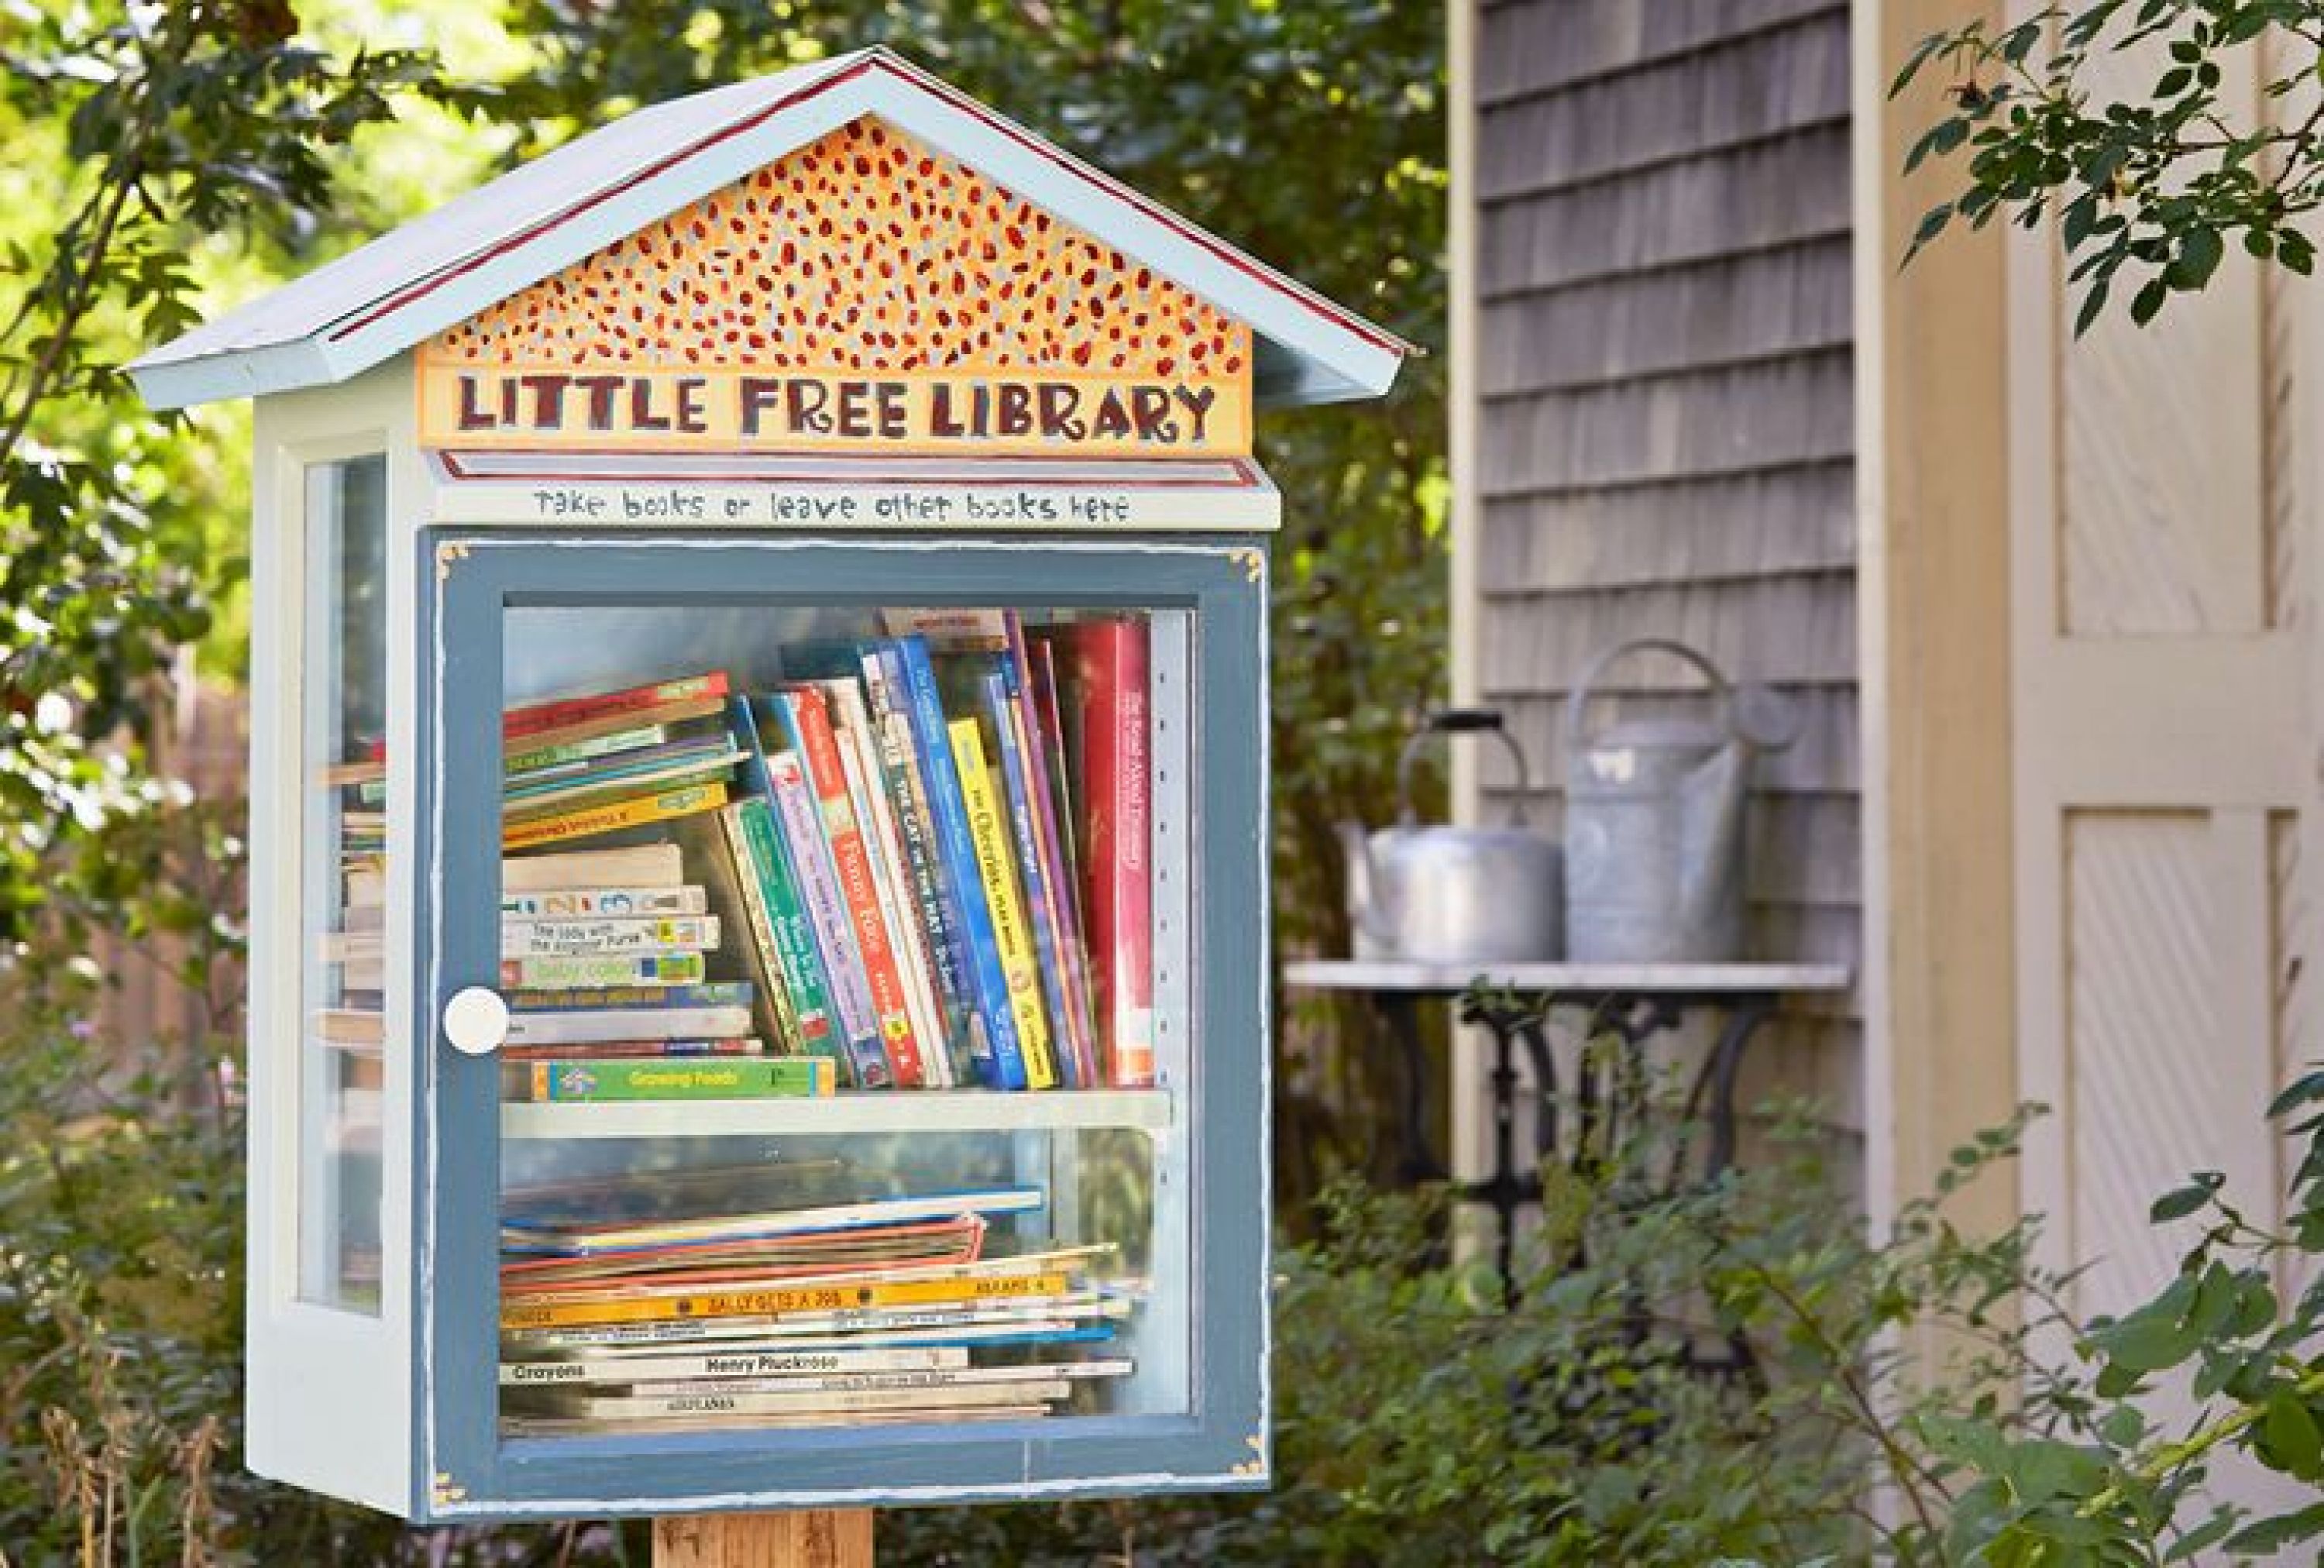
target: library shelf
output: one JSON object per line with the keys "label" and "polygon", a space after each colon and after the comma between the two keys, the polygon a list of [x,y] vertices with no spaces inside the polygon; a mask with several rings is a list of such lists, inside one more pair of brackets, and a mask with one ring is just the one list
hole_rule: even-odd
{"label": "library shelf", "polygon": [[827,1097],[627,1102],[508,1102],[502,1106],[502,1135],[513,1139],[641,1139],[733,1135],[918,1131],[1003,1131],[1124,1128],[1160,1131],[1173,1124],[1172,1093],[1165,1088],[1007,1093],[976,1090],[847,1093]]}

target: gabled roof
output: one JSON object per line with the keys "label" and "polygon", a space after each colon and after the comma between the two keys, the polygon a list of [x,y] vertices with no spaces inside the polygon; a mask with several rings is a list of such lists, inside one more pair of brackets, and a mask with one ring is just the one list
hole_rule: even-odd
{"label": "gabled roof", "polygon": [[862,115],[879,115],[1248,324],[1255,334],[1255,390],[1261,403],[1295,404],[1354,400],[1383,394],[1412,346],[1015,125],[883,48],[872,48],[643,109],[525,165],[136,360],[128,371],[151,405],[167,409],[342,382]]}

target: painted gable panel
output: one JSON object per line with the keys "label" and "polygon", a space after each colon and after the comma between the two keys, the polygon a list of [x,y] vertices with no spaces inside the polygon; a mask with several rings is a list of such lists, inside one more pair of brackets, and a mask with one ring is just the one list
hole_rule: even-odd
{"label": "painted gable panel", "polygon": [[[425,435],[464,447],[540,444],[539,390],[510,380],[548,374],[592,380],[556,388],[559,427],[651,446],[820,447],[850,444],[839,401],[844,385],[862,384],[863,438],[922,449],[1178,454],[1249,451],[1252,335],[1247,326],[992,180],[867,115],[440,333],[421,349]],[[789,397],[794,382],[808,386],[804,406]]]}

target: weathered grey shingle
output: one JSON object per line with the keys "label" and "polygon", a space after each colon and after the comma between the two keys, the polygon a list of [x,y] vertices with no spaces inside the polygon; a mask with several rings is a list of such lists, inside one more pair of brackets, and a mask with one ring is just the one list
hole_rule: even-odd
{"label": "weathered grey shingle", "polygon": [[[1462,607],[1476,632],[1482,696],[1504,708],[1537,774],[1521,799],[1500,773],[1487,776],[1483,807],[1561,828],[1565,697],[1597,650],[1627,638],[1661,634],[1699,646],[1737,677],[1777,681],[1802,705],[1803,732],[1795,746],[1759,763],[1750,821],[1749,929],[1755,956],[1859,962],[1861,840],[1856,595],[1848,7],[1835,0],[1505,0],[1481,8],[1476,50],[1478,345],[1477,602]],[[1847,999],[1802,1003],[1760,1048],[1746,1098],[1778,1085],[1826,1096],[1844,1122],[1859,1119],[1855,1004]],[[1602,718],[1704,711],[1692,673],[1675,661],[1647,659],[1623,665]]]}

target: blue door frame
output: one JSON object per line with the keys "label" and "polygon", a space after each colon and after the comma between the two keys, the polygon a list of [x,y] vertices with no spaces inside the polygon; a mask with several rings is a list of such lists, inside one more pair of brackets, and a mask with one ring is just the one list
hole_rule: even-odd
{"label": "blue door frame", "polygon": [[[421,532],[419,724],[422,786],[416,952],[429,1035],[417,1074],[412,1299],[418,1304],[413,1517],[423,1521],[1007,1499],[1263,1487],[1268,1482],[1267,1293],[1268,1248],[1265,556],[1257,538],[1006,541],[918,537],[675,536],[581,538],[439,527]],[[1194,1280],[1192,1415],[1071,1417],[957,1427],[850,1427],[506,1440],[497,1436],[498,1063],[450,1050],[434,1023],[456,991],[498,984],[499,769],[504,612],[512,605],[851,604],[1190,608],[1194,612],[1194,1060],[1177,1110],[1191,1150]]]}

